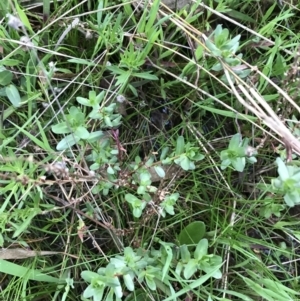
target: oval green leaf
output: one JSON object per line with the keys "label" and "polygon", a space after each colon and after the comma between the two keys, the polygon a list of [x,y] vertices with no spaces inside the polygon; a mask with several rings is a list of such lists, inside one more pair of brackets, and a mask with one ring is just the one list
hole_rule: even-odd
{"label": "oval green leaf", "polygon": [[107,169],[107,173],[112,175],[116,172],[114,170],[110,165]]}
{"label": "oval green leaf", "polygon": [[15,86],[11,84],[10,85],[6,87],[5,91],[8,98],[14,107],[20,107],[21,103],[21,98],[19,92]]}
{"label": "oval green leaf", "polygon": [[182,154],[184,152],[184,148],[185,144],[184,138],[183,136],[179,136],[177,139],[176,146],[176,151],[175,153],[177,156]]}
{"label": "oval green leaf", "polygon": [[76,144],[80,139],[79,137],[72,134],[71,134],[67,136],[59,142],[56,148],[59,151],[65,150],[72,146]]}
{"label": "oval green leaf", "polygon": [[95,142],[101,139],[102,138],[104,138],[106,134],[102,131],[95,131],[97,132],[90,133],[88,139],[87,139],[89,143]]}
{"label": "oval green leaf", "polygon": [[204,223],[201,221],[196,221],[191,223],[182,230],[179,235],[178,238],[180,245],[184,245],[184,244],[188,245],[193,244],[198,244],[198,243],[204,236],[206,232],[206,228]]}
{"label": "oval green leaf", "polygon": [[189,169],[193,169],[191,163],[191,162],[185,155],[183,156],[182,157],[182,158],[180,162],[180,165],[183,170],[188,171]]}
{"label": "oval green leaf", "polygon": [[89,99],[81,97],[77,97],[76,99],[78,103],[79,103],[86,106],[92,106],[91,101]]}
{"label": "oval green leaf", "polygon": [[52,126],[51,129],[54,133],[59,134],[66,134],[71,132],[71,130],[69,126],[68,126],[66,122],[62,122],[58,124]]}
{"label": "oval green leaf", "polygon": [[154,166],[154,168],[157,174],[160,178],[164,178],[165,177],[165,173],[164,169],[160,166]]}
{"label": "oval green leaf", "polygon": [[87,139],[89,138],[89,134],[88,130],[84,127],[83,126],[79,126],[76,130],[74,134],[76,136],[82,139]]}
{"label": "oval green leaf", "polygon": [[13,77],[13,75],[10,71],[6,70],[5,70],[1,72],[0,73],[0,85],[5,86],[9,84],[10,84],[11,81]]}

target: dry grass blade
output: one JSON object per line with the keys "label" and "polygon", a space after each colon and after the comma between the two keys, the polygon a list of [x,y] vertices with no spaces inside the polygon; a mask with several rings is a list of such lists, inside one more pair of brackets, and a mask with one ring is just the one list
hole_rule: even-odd
{"label": "dry grass blade", "polygon": [[[2,249],[0,252],[0,259],[3,260],[7,260],[24,259],[37,256],[45,256],[61,254],[66,254],[64,253],[52,251],[36,251],[25,249],[20,248],[16,248],[8,249],[10,248],[6,249]],[[77,257],[72,255],[73,257],[77,258]]]}
{"label": "dry grass blade", "polygon": [[[263,98],[254,88],[250,88],[248,93],[246,88],[240,83],[238,87],[242,92],[244,96],[249,102],[249,103],[238,93],[230,77],[228,70],[224,68],[225,75],[231,87],[233,93],[243,106],[254,114],[267,126],[281,137],[282,141],[286,147],[288,155],[290,153],[290,149],[294,150],[298,154],[300,154],[300,142],[289,130],[278,116],[269,105]],[[289,155],[287,160],[289,161],[291,160],[291,156]]]}

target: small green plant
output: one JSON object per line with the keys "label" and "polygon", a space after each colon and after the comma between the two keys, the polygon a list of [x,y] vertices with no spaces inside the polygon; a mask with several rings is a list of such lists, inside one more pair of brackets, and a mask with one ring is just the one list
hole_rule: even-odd
{"label": "small green plant", "polygon": [[270,198],[268,197],[264,199],[264,203],[262,207],[260,209],[260,215],[268,219],[273,215],[276,217],[280,217],[282,215],[282,211],[286,208],[286,206],[282,204],[279,204],[275,203],[273,198]]}
{"label": "small green plant", "polygon": [[166,212],[167,213],[171,215],[173,215],[175,214],[174,210],[174,206],[176,203],[179,197],[179,193],[174,193],[170,195],[167,195],[163,201],[160,205],[161,210],[160,211],[161,215],[164,217],[166,216]]}
{"label": "small green plant", "polygon": [[[222,275],[220,269],[222,262],[222,257],[211,254],[208,254],[208,243],[207,239],[201,239],[198,243],[193,253],[189,251],[186,245],[181,245],[177,251],[175,245],[161,241],[158,241],[161,245],[160,249],[153,249],[147,250],[140,248],[135,250],[130,247],[124,248],[124,255],[118,255],[112,258],[107,266],[99,268],[97,273],[90,271],[83,271],[80,276],[89,284],[83,293],[83,298],[93,298],[94,301],[101,301],[106,292],[105,300],[113,300],[114,295],[117,301],[122,299],[125,289],[132,291],[136,290],[137,282],[153,291],[159,289],[163,290],[170,293],[174,293],[174,278],[171,274],[175,273],[179,277],[182,272],[185,279],[191,279],[197,272],[197,278],[199,278],[198,272],[205,273],[216,279],[220,279]],[[124,285],[122,284],[121,279],[123,279]]]}
{"label": "small green plant", "polygon": [[294,165],[290,166],[285,164],[282,159],[278,157],[276,161],[278,167],[278,171],[279,177],[275,179],[272,179],[272,185],[276,192],[282,194],[285,202],[289,207],[293,207],[300,203],[300,168]]}
{"label": "small green plant", "polygon": [[208,254],[208,239],[201,239],[197,245],[192,257],[187,245],[182,245],[180,248],[181,256],[181,260],[177,264],[175,272],[180,275],[182,271],[185,279],[190,279],[198,270],[203,271],[206,273],[210,273],[216,271],[212,275],[213,278],[220,279],[222,275],[220,270],[215,269],[222,264],[222,258],[219,256],[211,254]]}
{"label": "small green plant", "polygon": [[186,143],[183,136],[178,136],[176,146],[176,150],[173,154],[174,160],[174,162],[178,165],[184,170],[191,170],[195,169],[195,163],[193,163],[201,160],[204,159],[204,155],[199,152],[199,148],[198,147],[194,147],[190,142]]}
{"label": "small green plant", "polygon": [[[151,204],[154,194],[157,193],[157,188],[152,185],[151,175],[148,170],[143,167],[138,168],[133,175],[131,183],[132,184],[137,186],[137,190],[136,192],[138,196],[128,193],[125,196],[125,200],[131,205],[133,215],[137,218],[141,217],[142,213],[145,208],[147,204]],[[164,195],[162,201],[159,205],[158,210],[161,215],[165,217],[167,213],[174,216],[174,206],[180,195],[177,193],[171,195]],[[137,162],[141,161],[138,157]]]}
{"label": "small green plant", "polygon": [[97,95],[94,91],[89,91],[89,98],[77,97],[77,102],[87,107],[91,107],[92,111],[87,116],[80,108],[73,106],[70,108],[69,113],[65,115],[66,122],[64,121],[52,126],[52,131],[57,134],[69,134],[59,142],[57,146],[57,150],[64,150],[76,144],[81,140],[86,140],[90,142],[95,141],[103,136],[103,131],[98,131],[91,133],[87,130],[86,125],[89,118],[93,119],[97,119],[100,121],[102,129],[105,129],[120,126],[122,115],[114,113],[116,107],[116,103],[112,103],[105,107],[101,107],[101,104],[105,95],[104,96],[104,91]]}
{"label": "small green plant", "polygon": [[[54,1],[0,0],[0,248],[0,274],[6,277],[1,283],[0,300],[105,300],[109,301],[198,300],[204,301],[229,300],[296,300],[299,295],[297,264],[300,254],[298,243],[300,236],[297,208],[299,192],[298,179],[299,128],[297,86],[299,59],[296,1],[242,1],[197,1],[181,10],[166,7],[171,0],[154,0],[132,5],[131,1]],[[233,137],[230,147],[219,142],[231,135],[236,119],[242,120],[242,132],[259,146],[251,148],[244,136]],[[270,179],[277,155],[281,157],[279,176]],[[216,255],[228,257],[221,282],[221,258]],[[160,130],[153,130],[154,115],[159,115]],[[157,102],[158,97],[167,101],[168,113]],[[272,131],[286,140],[280,144],[272,138]],[[257,166],[249,166],[254,163],[257,149],[261,150]],[[290,140],[285,127],[295,136]],[[71,260],[74,253],[81,260]],[[43,6],[37,10],[35,5],[41,2]],[[203,149],[209,156],[206,160]]]}
{"label": "small green plant", "polygon": [[[238,35],[232,39],[229,38],[229,30],[225,28],[223,30],[222,25],[218,25],[214,31],[206,41],[206,45],[213,55],[217,58],[221,58],[231,67],[233,72],[241,78],[247,77],[251,73],[250,69],[241,68],[241,64],[242,54],[235,54],[239,47],[239,41],[242,36]],[[219,71],[223,70],[223,64],[218,62],[213,65],[211,69],[215,71]],[[224,81],[226,80],[226,77],[223,75],[221,79]],[[234,78],[231,79],[234,81]]]}
{"label": "small green plant", "polygon": [[[5,242],[16,238],[25,232],[34,218],[41,213],[40,202],[43,196],[41,189],[35,184],[35,177],[38,167],[37,165],[32,162],[32,158],[27,159],[23,158],[19,158],[18,160],[8,160],[4,165],[1,161],[0,168],[0,173],[10,174],[12,178],[1,179],[1,193],[8,193],[1,203],[0,208],[0,247],[2,247]],[[13,158],[14,153],[8,148],[0,153],[8,157]]]}
{"label": "small green plant", "polygon": [[228,149],[221,151],[221,152],[220,156],[222,161],[221,165],[221,169],[225,169],[230,166],[231,166],[237,171],[241,172],[245,169],[246,162],[252,163],[256,163],[256,159],[254,155],[256,154],[256,150],[252,149],[248,144],[249,140],[246,138],[242,140],[241,135],[238,133],[231,138],[228,148]]}
{"label": "small green plant", "polygon": [[226,60],[227,58],[228,62],[232,61],[228,59],[234,54],[235,54],[238,49],[239,45],[240,35],[238,35],[232,39],[229,39],[229,30],[225,28],[224,30],[222,27],[223,26],[219,24],[206,42],[206,45],[212,52],[216,57],[222,57]]}
{"label": "small green plant", "polygon": [[[120,54],[120,61],[118,65],[108,65],[105,67],[113,73],[117,77],[116,86],[120,86],[119,92],[123,92],[128,87],[135,96],[139,96],[135,87],[131,83],[131,79],[135,77],[148,81],[158,80],[158,77],[150,71],[142,71],[141,69],[145,62],[147,57],[151,51],[155,42],[158,40],[159,35],[161,35],[160,24],[169,18],[168,16],[164,18],[155,24],[159,8],[160,0],[154,0],[149,13],[147,9],[145,9],[137,25],[137,33],[143,37],[147,37],[147,42],[143,41],[143,39],[132,40],[128,47],[124,52]],[[134,14],[130,14],[131,17]]]}
{"label": "small green plant", "polygon": [[135,88],[130,83],[130,78],[135,77],[147,80],[158,80],[158,77],[150,72],[140,72],[140,68],[145,62],[145,53],[142,51],[135,50],[133,44],[130,44],[128,48],[120,56],[120,64],[117,66],[112,65],[105,67],[109,70],[115,75],[117,80],[116,85],[123,87],[119,90],[122,91],[128,86],[133,93],[137,96],[138,94]]}
{"label": "small green plant", "polygon": [[52,131],[57,134],[69,134],[59,142],[57,146],[57,150],[64,150],[76,144],[82,139],[86,139],[89,137],[89,133],[86,128],[85,121],[85,116],[81,109],[74,106],[72,106],[69,111],[69,114],[64,115],[67,120],[52,126]]}
{"label": "small green plant", "polygon": [[141,217],[143,211],[146,206],[147,202],[149,202],[151,201],[151,197],[147,194],[145,194],[143,195],[143,199],[141,199],[132,194],[126,194],[125,196],[125,200],[131,205],[132,209],[133,216],[137,218]]}
{"label": "small green plant", "polygon": [[174,162],[175,164],[179,165],[182,169],[186,171],[195,169],[195,162],[199,161],[204,159],[204,155],[199,152],[199,148],[194,146],[190,142],[186,143],[185,144],[185,140],[183,136],[178,136],[177,140],[176,141],[176,147],[175,151],[170,154],[171,155],[167,157],[168,148],[164,148],[162,151],[160,159],[161,159],[162,164],[170,164]]}
{"label": "small green plant", "polygon": [[[93,147],[91,154],[86,157],[87,161],[92,162],[89,170],[94,171],[105,168],[106,170],[106,175],[105,179],[99,181],[92,190],[94,194],[101,192],[106,196],[115,185],[116,189],[120,184],[119,178],[122,151],[126,151],[121,145],[119,141],[118,130],[111,130],[111,135],[105,135],[103,131],[121,125],[121,115],[113,113],[116,107],[115,102],[105,107],[101,107],[104,97],[104,92],[97,94],[93,91],[89,91],[89,98],[77,97],[76,101],[85,107],[91,108],[91,112],[87,116],[80,108],[73,106],[70,109],[70,113],[65,115],[67,120],[52,126],[52,131],[57,134],[69,134],[58,143],[57,150],[63,150],[68,148],[82,140],[89,144]],[[148,158],[147,162],[143,163],[140,157],[137,156],[134,163],[128,165],[128,171],[132,172],[132,176],[129,180],[131,185],[136,188],[136,195],[129,193],[125,193],[124,199],[130,204],[134,218],[140,218],[147,204],[150,204],[157,189],[152,183],[151,175],[148,169],[153,166],[158,175],[163,178],[166,175],[162,166],[174,163],[178,165],[186,171],[195,169],[195,163],[205,157],[199,151],[199,147],[195,147],[190,143],[185,143],[184,136],[178,136],[176,143],[176,150],[167,157],[169,149],[167,148],[163,149],[159,162],[155,162],[155,158],[152,156]],[[179,197],[178,193],[164,196],[158,209],[161,215],[165,217],[167,213],[173,215],[174,213],[174,206]],[[87,118],[97,119],[100,123],[102,131],[90,133],[86,128]],[[127,182],[121,185],[126,185]]]}
{"label": "small green plant", "polygon": [[[164,165],[168,165],[174,163],[180,166],[182,169],[187,171],[195,169],[195,162],[203,159],[205,157],[199,151],[199,147],[195,147],[190,143],[185,143],[184,136],[178,136],[176,143],[176,150],[167,158],[168,148],[163,149],[159,162],[155,162],[154,157],[150,157],[144,165],[140,157],[136,157],[134,164],[130,165],[130,167],[134,173],[130,184],[137,185],[137,193],[139,197],[132,194],[126,194],[125,199],[131,206],[135,217],[140,217],[147,204],[152,201],[152,195],[157,192],[157,188],[152,185],[151,175],[147,169],[154,165],[155,170],[160,177],[164,178],[165,174],[163,167]],[[173,216],[174,212],[174,206],[179,197],[178,193],[164,196],[158,209],[161,215],[165,217],[167,213]]]}

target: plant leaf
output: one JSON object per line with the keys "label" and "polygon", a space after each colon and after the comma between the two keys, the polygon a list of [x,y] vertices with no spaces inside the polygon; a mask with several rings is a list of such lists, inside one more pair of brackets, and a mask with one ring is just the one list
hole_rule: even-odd
{"label": "plant leaf", "polygon": [[71,132],[71,130],[67,123],[66,122],[62,122],[58,124],[52,126],[51,129],[55,134],[66,134]]}
{"label": "plant leaf", "polygon": [[160,243],[164,248],[165,251],[167,255],[167,257],[164,263],[164,266],[162,272],[162,281],[163,281],[168,272],[173,258],[173,253],[170,244],[166,243],[162,241],[160,241]]}
{"label": "plant leaf", "polygon": [[11,80],[12,80],[13,76],[12,72],[8,71],[9,70],[5,70],[1,72],[0,73],[0,85],[5,86],[9,84],[10,84]]}
{"label": "plant leaf", "polygon": [[221,264],[217,266],[210,272],[198,278],[182,289],[176,292],[172,292],[172,294],[167,298],[163,300],[165,301],[178,300],[175,298],[177,298],[189,292],[195,288],[198,288],[215,274],[215,272],[219,270],[222,266],[222,264]]}
{"label": "plant leaf", "polygon": [[5,260],[14,259],[23,259],[37,256],[41,256],[54,255],[59,254],[59,252],[53,251],[37,251],[20,248],[6,248],[1,250],[0,251],[0,259],[7,259]]}
{"label": "plant leaf", "polygon": [[123,277],[124,282],[126,287],[129,291],[133,291],[134,289],[134,283],[131,276],[128,274],[124,274]]}
{"label": "plant leaf", "polygon": [[186,266],[185,265],[184,272],[184,277],[185,279],[189,279],[197,270],[197,263],[194,259],[190,259]]}
{"label": "plant leaf", "polygon": [[80,139],[79,137],[72,134],[71,134],[67,136],[59,142],[56,148],[59,151],[65,150],[72,146],[76,144]]}
{"label": "plant leaf", "polygon": [[159,177],[162,178],[166,177],[165,176],[165,172],[164,169],[160,166],[154,166],[154,169]]}
{"label": "plant leaf", "polygon": [[151,80],[158,80],[158,77],[155,75],[151,74],[148,72],[144,72],[142,73],[133,73],[132,75],[137,77],[140,78]]}
{"label": "plant leaf", "polygon": [[34,31],[33,31],[30,23],[26,15],[23,10],[22,10],[18,4],[18,1],[17,0],[13,1],[15,2],[15,6],[18,13],[19,18],[26,28],[32,32],[30,33],[34,33]]}
{"label": "plant leaf", "polygon": [[233,135],[230,141],[228,149],[230,149],[234,150],[240,146],[241,140],[241,136],[238,132],[237,134]]}
{"label": "plant leaf", "polygon": [[201,221],[196,221],[191,223],[182,230],[179,235],[178,238],[180,245],[184,245],[184,244],[188,245],[193,244],[198,244],[198,243],[204,236],[206,232],[206,228],[204,223]]}
{"label": "plant leaf", "polygon": [[21,98],[19,92],[15,86],[16,85],[11,84],[5,88],[5,91],[8,98],[14,107],[20,107],[21,103]]}
{"label": "plant leaf", "polygon": [[208,247],[208,240],[206,239],[201,239],[197,245],[194,256],[196,260],[201,260],[203,256],[207,255]]}
{"label": "plant leaf", "polygon": [[31,222],[33,218],[41,212],[41,209],[39,208],[33,208],[31,212],[27,217],[23,223],[19,225],[16,231],[14,232],[13,237],[14,238],[18,237],[19,235],[27,229]]}
{"label": "plant leaf", "polygon": [[20,265],[6,261],[7,260],[0,259],[0,272],[6,274],[16,276],[22,278],[24,277],[30,280],[33,280],[38,282],[42,282],[55,283],[63,282],[66,280],[56,278],[48,275],[43,274],[41,271],[24,267]]}
{"label": "plant leaf", "polygon": [[184,152],[185,141],[184,143],[184,138],[183,136],[179,136],[177,139],[176,144],[176,149],[175,153],[178,157],[180,155]]}
{"label": "plant leaf", "polygon": [[89,134],[88,130],[84,127],[83,126],[79,126],[74,133],[74,135],[80,138],[81,139],[85,139],[89,138]]}
{"label": "plant leaf", "polygon": [[91,66],[96,66],[96,64],[87,60],[78,58],[72,58],[74,59],[69,59],[68,62],[73,63],[84,65]]}
{"label": "plant leaf", "polygon": [[82,97],[76,97],[77,102],[83,105],[91,107],[94,105],[92,105],[90,100],[86,98]]}

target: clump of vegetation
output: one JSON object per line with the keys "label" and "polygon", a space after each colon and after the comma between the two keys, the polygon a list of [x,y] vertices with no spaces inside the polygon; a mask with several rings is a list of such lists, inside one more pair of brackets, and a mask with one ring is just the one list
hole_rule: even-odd
{"label": "clump of vegetation", "polygon": [[298,61],[298,3],[222,0],[171,3],[159,0],[131,3],[124,1],[15,1],[8,0],[0,2],[0,113],[0,251],[1,300],[166,300],[247,300],[297,300],[298,295],[300,171],[298,159],[300,152],[299,132]]}

